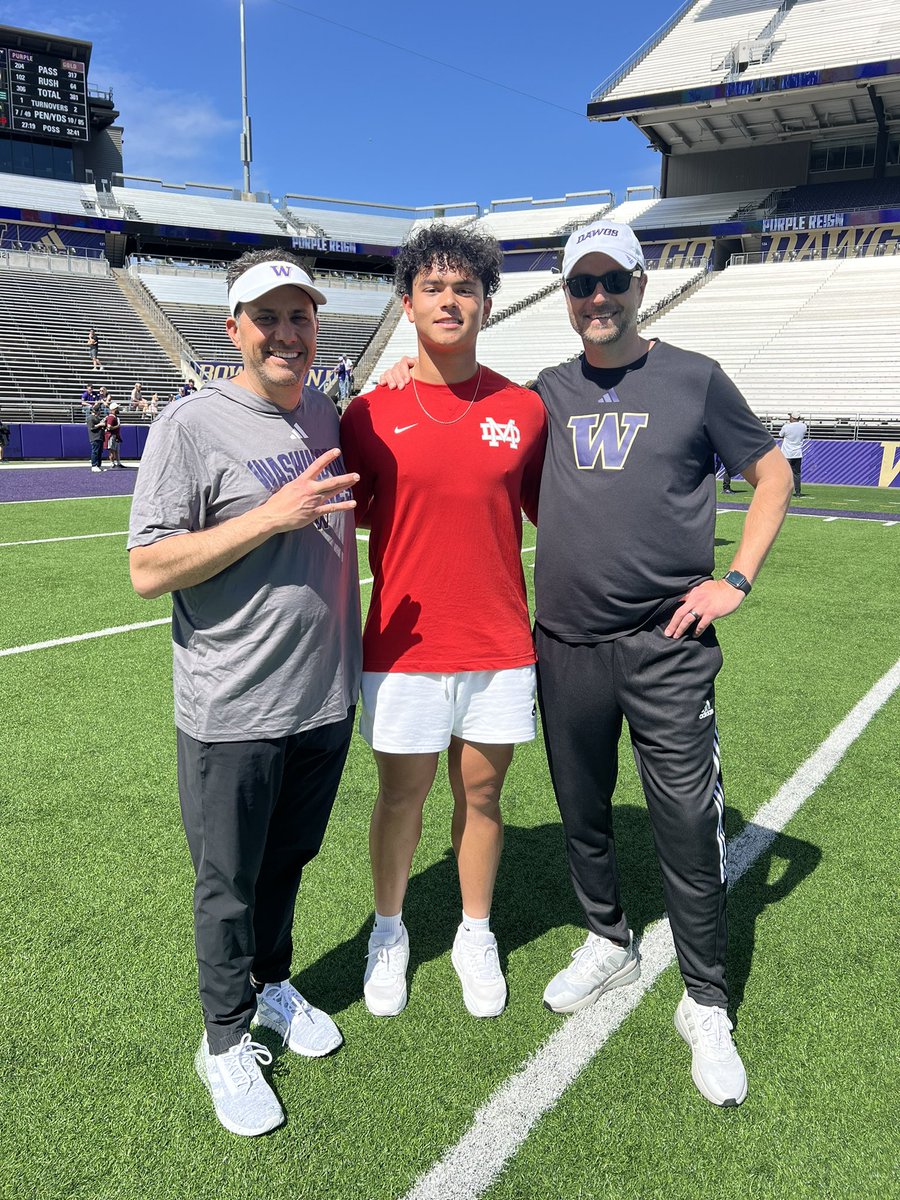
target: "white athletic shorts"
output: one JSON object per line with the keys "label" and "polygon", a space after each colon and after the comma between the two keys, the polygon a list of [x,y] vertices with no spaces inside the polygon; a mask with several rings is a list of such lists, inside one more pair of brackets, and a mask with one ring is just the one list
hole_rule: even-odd
{"label": "white athletic shorts", "polygon": [[470,742],[490,744],[511,744],[534,740],[536,732],[535,700],[536,688],[535,666],[488,671],[471,671],[452,674],[390,672],[362,672],[360,734],[373,749],[387,753],[407,754],[440,752],[448,747],[452,735]]}

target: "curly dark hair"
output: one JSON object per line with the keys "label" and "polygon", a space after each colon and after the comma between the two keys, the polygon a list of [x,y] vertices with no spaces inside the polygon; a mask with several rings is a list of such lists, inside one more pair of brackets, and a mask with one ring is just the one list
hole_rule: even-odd
{"label": "curly dark hair", "polygon": [[463,272],[481,280],[485,298],[494,294],[499,287],[503,256],[496,238],[469,228],[438,223],[426,226],[414,233],[399,250],[395,263],[395,288],[399,296],[411,294],[414,280],[420,273],[434,266],[442,270],[452,270]]}

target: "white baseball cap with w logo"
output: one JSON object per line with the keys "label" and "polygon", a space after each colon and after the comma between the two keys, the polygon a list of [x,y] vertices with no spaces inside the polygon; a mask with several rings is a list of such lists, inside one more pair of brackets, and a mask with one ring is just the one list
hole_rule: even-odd
{"label": "white baseball cap with w logo", "polygon": [[315,287],[311,278],[303,269],[291,262],[280,260],[260,263],[241,274],[229,290],[228,301],[230,311],[233,317],[239,305],[259,298],[284,285],[292,285],[301,289],[319,306],[327,304],[327,296]]}

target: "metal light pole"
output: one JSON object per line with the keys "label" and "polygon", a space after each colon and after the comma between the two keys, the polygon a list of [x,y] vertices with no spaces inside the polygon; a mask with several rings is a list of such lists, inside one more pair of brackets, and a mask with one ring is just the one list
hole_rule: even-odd
{"label": "metal light pole", "polygon": [[252,158],[251,124],[248,109],[245,16],[244,0],[240,0],[241,75],[242,81],[242,118],[241,151],[243,170],[243,191],[248,194],[251,188],[250,177],[250,165]]}

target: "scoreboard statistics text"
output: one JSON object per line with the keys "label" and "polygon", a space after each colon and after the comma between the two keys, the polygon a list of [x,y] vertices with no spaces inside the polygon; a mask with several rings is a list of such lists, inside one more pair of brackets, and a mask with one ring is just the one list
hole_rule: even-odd
{"label": "scoreboard statistics text", "polygon": [[85,63],[36,53],[28,50],[14,49],[0,46],[0,130],[32,136],[87,141],[89,137],[86,70]]}

